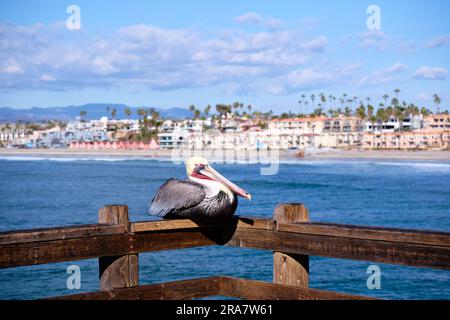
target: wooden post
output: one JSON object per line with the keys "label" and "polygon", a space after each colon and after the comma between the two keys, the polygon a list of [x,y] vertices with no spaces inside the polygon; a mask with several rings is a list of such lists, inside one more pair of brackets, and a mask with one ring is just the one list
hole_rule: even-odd
{"label": "wooden post", "polygon": [[[138,286],[139,280],[138,254],[126,254],[128,255],[100,257],[99,260],[99,277],[100,291],[107,291],[120,288],[128,288]],[[130,226],[128,216],[128,207],[124,205],[112,205],[103,207],[99,211],[99,223],[102,223],[116,225],[124,225],[126,232],[130,232]]]}
{"label": "wooden post", "polygon": [[[273,281],[278,284],[304,287],[308,288],[309,268],[309,255],[291,254],[280,252],[273,252]],[[302,204],[280,204],[275,209],[274,214],[274,218],[276,225],[308,221],[308,209]]]}

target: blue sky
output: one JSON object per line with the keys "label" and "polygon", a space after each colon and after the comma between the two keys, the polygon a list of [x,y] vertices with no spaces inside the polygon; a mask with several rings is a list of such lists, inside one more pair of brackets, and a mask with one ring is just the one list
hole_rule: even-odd
{"label": "blue sky", "polygon": [[[308,96],[322,92],[340,97],[344,93],[362,100],[369,96],[375,103],[382,102],[381,96],[386,93],[393,96],[393,89],[401,88],[400,99],[433,108],[431,96],[436,92],[442,99],[442,108],[447,108],[450,97],[450,27],[448,20],[450,1],[360,1],[229,1],[220,3],[211,1],[22,1],[0,1],[0,106],[16,107],[77,105],[92,102],[126,103],[133,106],[186,107],[192,104],[203,108],[206,104],[229,103],[237,100],[250,104],[261,110],[299,111],[297,102],[302,94]],[[81,9],[81,30],[67,30],[67,7],[73,3]],[[369,30],[366,25],[368,5],[378,5],[381,13],[381,30]]]}

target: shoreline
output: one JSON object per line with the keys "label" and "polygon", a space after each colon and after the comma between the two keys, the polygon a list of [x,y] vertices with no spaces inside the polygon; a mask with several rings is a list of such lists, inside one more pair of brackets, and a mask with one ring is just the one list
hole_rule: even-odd
{"label": "shoreline", "polygon": [[[296,158],[293,152],[289,151],[279,151],[279,156],[281,160],[297,160],[300,162],[303,160],[313,161],[328,160],[345,160],[349,159],[356,160],[397,160],[401,161],[420,160],[439,160],[450,161],[450,151],[403,151],[379,150],[375,151],[363,150],[328,150],[312,154],[313,153],[307,153],[304,158]],[[172,150],[84,150],[62,149],[0,149],[0,157],[76,157],[98,157],[140,159],[144,158],[153,159],[170,159],[174,153]],[[237,158],[245,159],[247,152],[243,151],[233,151]],[[175,153],[183,157],[183,153],[176,151]],[[267,157],[264,152],[264,157]]]}

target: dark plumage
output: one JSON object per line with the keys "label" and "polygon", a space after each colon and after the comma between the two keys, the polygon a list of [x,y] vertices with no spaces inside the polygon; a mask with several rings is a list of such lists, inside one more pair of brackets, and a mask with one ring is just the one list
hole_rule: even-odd
{"label": "dark plumage", "polygon": [[186,172],[189,180],[184,181],[172,178],[166,181],[158,190],[149,205],[149,214],[169,219],[218,219],[230,217],[236,212],[238,202],[237,195],[250,200],[251,196],[248,192],[234,184],[210,166],[205,158],[193,157],[186,161]]}
{"label": "dark plumage", "polygon": [[181,218],[225,218],[233,215],[236,210],[238,202],[237,197],[234,196],[231,202],[225,192],[221,191],[216,195],[212,197],[207,197],[207,193],[204,186],[198,183],[191,181],[184,181],[172,178],[162,185],[152,200],[149,207],[149,214],[170,219]]}

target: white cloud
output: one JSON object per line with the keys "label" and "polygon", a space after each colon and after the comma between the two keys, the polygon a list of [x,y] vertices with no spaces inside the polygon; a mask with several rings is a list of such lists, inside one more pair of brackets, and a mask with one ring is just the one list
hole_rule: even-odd
{"label": "white cloud", "polygon": [[367,49],[372,48],[378,51],[385,51],[387,48],[389,44],[389,40],[385,33],[379,30],[368,30],[370,31],[361,32],[357,33],[356,36],[359,41],[359,46],[362,48]]}
{"label": "white cloud", "polygon": [[450,46],[450,35],[442,35],[444,36],[439,36],[429,41],[425,46],[427,48],[435,48],[445,46]]}
{"label": "white cloud", "polygon": [[15,75],[22,74],[24,73],[24,71],[20,66],[16,65],[9,65],[2,68],[2,71],[3,73]]}
{"label": "white cloud", "polygon": [[421,92],[417,94],[417,98],[422,101],[428,101],[432,100],[432,95],[431,93]]}
{"label": "white cloud", "polygon": [[248,12],[244,14],[236,17],[235,16],[235,21],[239,23],[246,23],[261,24],[263,20],[261,16],[258,14],[254,12]]}
{"label": "white cloud", "polygon": [[448,72],[446,68],[438,67],[434,67],[422,66],[416,70],[414,74],[414,78],[418,79],[431,80],[443,80],[447,78]]}
{"label": "white cloud", "polygon": [[244,14],[236,17],[235,16],[235,21],[242,24],[245,23],[259,25],[266,27],[270,29],[276,29],[282,26],[282,22],[281,20],[269,17],[264,17],[264,18],[258,14],[254,12],[248,12]]}
{"label": "white cloud", "polygon": [[328,73],[324,72],[319,72],[315,70],[307,68],[299,71],[294,71],[288,74],[287,78],[291,86],[298,88],[302,88],[317,85],[315,84],[324,83],[330,81],[332,77]]}
{"label": "white cloud", "polygon": [[[5,25],[0,24],[0,91],[15,91],[24,89],[65,90],[88,88],[110,88],[122,86],[163,90],[219,85],[235,88],[241,92],[265,92],[276,93],[304,88],[330,84],[337,79],[343,80],[342,73],[347,72],[348,79],[355,70],[343,68],[339,70],[331,69],[325,71],[310,66],[305,68],[306,63],[312,64],[326,52],[328,41],[325,36],[307,37],[302,30],[291,29],[285,30],[269,30],[264,32],[246,31],[234,29],[225,30],[208,37],[196,30],[188,29],[166,29],[155,26],[141,24],[124,27],[107,36],[92,36],[81,33],[74,34],[67,30],[63,24],[25,26]],[[264,18],[264,23],[268,23],[269,18]]]}
{"label": "white cloud", "polygon": [[50,75],[45,73],[46,74],[42,74],[40,78],[43,81],[54,81],[55,79],[54,77]]}
{"label": "white cloud", "polygon": [[374,50],[378,52],[382,52],[395,51],[399,53],[410,53],[415,51],[415,44],[407,41],[401,37],[396,37],[388,35],[380,30],[368,30],[366,31],[346,34],[342,38],[337,41],[343,48],[349,45],[353,48],[355,46],[361,49],[368,50]]}
{"label": "white cloud", "polygon": [[397,62],[393,65],[383,69],[374,71],[370,74],[363,77],[359,82],[359,86],[363,87],[376,86],[386,84],[392,82],[397,79],[399,74],[408,69],[405,64]]}
{"label": "white cloud", "polygon": [[253,87],[263,86],[265,90],[270,93],[279,95],[281,94],[297,92],[303,90],[319,89],[322,90],[327,87],[336,86],[344,84],[348,84],[352,82],[362,66],[359,62],[354,64],[333,66],[333,67],[321,65],[313,68],[311,67],[293,70],[274,78],[254,84]]}

